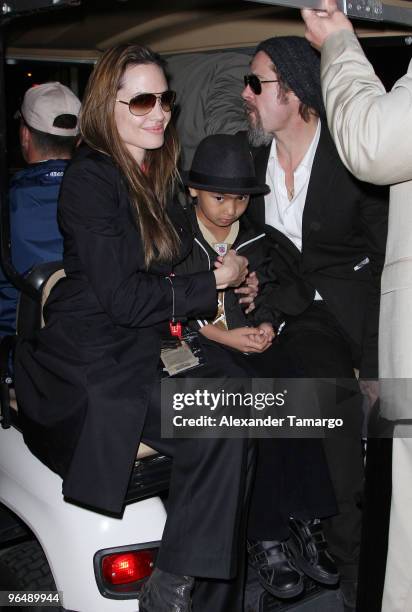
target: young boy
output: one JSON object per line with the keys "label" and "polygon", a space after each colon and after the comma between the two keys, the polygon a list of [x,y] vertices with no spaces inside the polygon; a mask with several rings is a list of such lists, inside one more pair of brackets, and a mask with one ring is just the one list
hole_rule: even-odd
{"label": "young boy", "polygon": [[[293,377],[301,374],[274,340],[277,327],[283,320],[281,315],[267,307],[269,294],[274,288],[276,280],[264,233],[258,232],[244,215],[251,195],[268,193],[268,186],[259,183],[255,175],[253,160],[244,134],[230,135],[216,134],[205,138],[198,146],[189,172],[184,175],[184,181],[195,203],[189,208],[194,234],[193,249],[189,256],[175,268],[177,273],[193,273],[212,269],[219,257],[234,249],[249,260],[249,271],[256,271],[259,279],[259,288],[253,312],[247,316],[233,288],[218,292],[218,312],[213,320],[190,321],[189,325],[202,335],[201,344],[206,347],[206,358],[215,370],[227,376],[250,376],[274,378]],[[253,566],[264,589],[277,598],[286,599],[299,596],[304,590],[303,573],[307,573],[320,582],[334,584],[339,580],[335,566],[325,547],[320,525],[311,521],[315,518],[334,514],[337,509],[320,440],[268,439],[258,439],[258,457],[249,513],[248,538],[249,563]],[[323,543],[318,551],[311,529],[316,530],[317,541]],[[191,372],[201,378],[201,368]],[[233,370],[235,362],[239,371]]]}
{"label": "young boy", "polygon": [[[249,260],[249,271],[256,271],[259,279],[259,293],[255,300],[256,308],[248,316],[239,301],[239,297],[232,288],[218,292],[218,310],[214,320],[189,321],[189,325],[209,340],[241,353],[255,356],[264,353],[271,347],[275,334],[274,329],[281,321],[280,315],[265,307],[265,298],[270,289],[267,276],[270,261],[268,255],[265,234],[255,230],[244,214],[251,195],[269,193],[268,185],[257,183],[252,157],[243,134],[232,135],[216,134],[205,138],[198,146],[190,170],[183,178],[195,203],[189,209],[194,235],[194,243],[192,253],[175,268],[177,273],[192,273],[213,269],[216,262],[232,248]],[[251,359],[254,364],[260,363],[254,375],[268,376],[282,375],[274,369],[273,356],[266,359]],[[263,366],[266,362],[271,365],[269,371]]]}

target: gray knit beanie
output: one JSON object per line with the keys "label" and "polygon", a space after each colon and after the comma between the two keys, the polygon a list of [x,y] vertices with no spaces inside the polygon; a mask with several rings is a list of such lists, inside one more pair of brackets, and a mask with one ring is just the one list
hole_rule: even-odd
{"label": "gray knit beanie", "polygon": [[255,54],[263,50],[271,59],[279,76],[303,103],[316,110],[320,116],[325,116],[320,80],[320,60],[319,55],[305,38],[294,36],[286,36],[284,37],[272,37],[260,43],[255,50]]}

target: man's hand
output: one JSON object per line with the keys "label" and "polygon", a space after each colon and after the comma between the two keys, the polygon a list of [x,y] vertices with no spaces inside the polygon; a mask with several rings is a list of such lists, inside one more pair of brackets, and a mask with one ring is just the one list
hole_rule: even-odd
{"label": "man's hand", "polygon": [[363,395],[367,398],[368,402],[369,409],[371,409],[379,398],[379,380],[359,379],[359,386]]}
{"label": "man's hand", "polygon": [[239,304],[249,304],[245,311],[245,314],[249,314],[255,309],[255,305],[254,300],[258,294],[259,281],[256,272],[250,272],[247,277],[245,282],[242,286],[235,289],[235,293],[241,294],[244,296],[239,299]]}
{"label": "man's hand", "polygon": [[342,30],[346,30],[353,31],[352,24],[344,14],[338,10],[335,0],[324,0],[325,11],[318,11],[310,9],[302,9],[301,14],[306,26],[305,37],[316,49],[321,50],[326,39],[332,34]]}
{"label": "man's hand", "polygon": [[243,327],[230,330],[227,331],[225,342],[226,345],[245,353],[262,353],[271,345],[271,341],[268,340],[265,333],[258,328]]}

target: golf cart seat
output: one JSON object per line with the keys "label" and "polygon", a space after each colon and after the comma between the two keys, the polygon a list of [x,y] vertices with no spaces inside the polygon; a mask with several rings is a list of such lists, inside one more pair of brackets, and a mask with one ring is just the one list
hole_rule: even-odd
{"label": "golf cart seat", "polygon": [[[37,266],[31,271],[27,278],[30,284],[37,290],[38,294],[37,299],[24,293],[21,294],[17,314],[17,319],[16,323],[17,335],[23,337],[30,339],[40,328],[44,326],[43,309],[47,299],[52,289],[61,279],[65,277],[65,272],[61,261],[44,263]],[[143,443],[139,444],[136,460],[159,454],[155,450]],[[15,394],[14,389],[10,389],[10,409],[18,414],[18,407]]]}

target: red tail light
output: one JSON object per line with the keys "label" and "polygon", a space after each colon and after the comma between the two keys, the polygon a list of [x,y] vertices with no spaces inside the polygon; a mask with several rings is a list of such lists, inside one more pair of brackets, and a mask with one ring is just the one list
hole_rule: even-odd
{"label": "red tail light", "polygon": [[155,554],[156,550],[144,550],[140,551],[118,554],[112,554],[103,558],[102,563],[102,573],[106,582],[113,585],[120,585],[138,581],[148,577],[152,573],[154,564]]}

